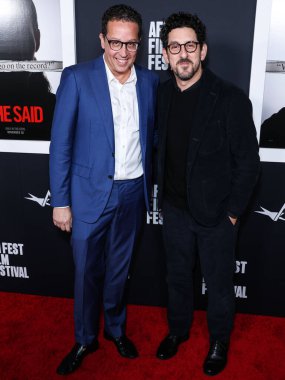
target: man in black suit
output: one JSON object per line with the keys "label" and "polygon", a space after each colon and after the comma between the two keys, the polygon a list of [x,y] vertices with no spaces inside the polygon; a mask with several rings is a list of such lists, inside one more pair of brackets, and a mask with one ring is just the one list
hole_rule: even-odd
{"label": "man in black suit", "polygon": [[168,294],[168,315],[169,333],[160,344],[157,353],[158,359],[168,359],[176,354],[179,344],[188,339],[193,311],[193,271],[197,248],[200,259],[202,271],[208,290],[208,312],[207,316],[210,339],[210,348],[204,363],[204,373],[208,375],[216,375],[224,369],[227,361],[227,354],[234,315],[234,296],[233,276],[235,264],[234,251],[239,220],[249,200],[258,176],[259,168],[258,146],[254,124],[252,118],[252,108],[249,99],[242,91],[231,84],[225,82],[208,70],[202,68],[202,63],[207,56],[206,28],[197,16],[184,13],[177,13],[168,17],[161,29],[164,59],[170,66],[174,76],[160,87],[158,102],[158,128],[159,132],[158,175],[159,203],[163,213],[163,234],[166,251]]}

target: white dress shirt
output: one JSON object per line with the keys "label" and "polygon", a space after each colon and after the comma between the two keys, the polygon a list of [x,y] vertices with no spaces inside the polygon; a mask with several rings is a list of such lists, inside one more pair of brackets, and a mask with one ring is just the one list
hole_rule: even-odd
{"label": "white dress shirt", "polygon": [[115,150],[115,169],[114,180],[122,180],[138,178],[143,174],[142,157],[140,141],[139,126],[139,117],[136,87],[137,78],[134,66],[132,66],[130,76],[126,82],[122,84],[116,79],[105,62],[107,76],[112,108],[114,128]]}

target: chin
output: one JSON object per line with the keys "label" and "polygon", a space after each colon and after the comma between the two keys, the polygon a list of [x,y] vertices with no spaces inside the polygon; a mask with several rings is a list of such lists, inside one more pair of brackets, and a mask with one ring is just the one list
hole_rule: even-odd
{"label": "chin", "polygon": [[194,74],[192,73],[187,73],[189,74],[180,75],[182,74],[177,75],[179,79],[183,81],[187,81],[193,78]]}

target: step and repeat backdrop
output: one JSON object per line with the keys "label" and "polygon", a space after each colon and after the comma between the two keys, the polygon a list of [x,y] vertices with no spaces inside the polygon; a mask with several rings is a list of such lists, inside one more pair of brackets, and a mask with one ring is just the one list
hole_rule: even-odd
{"label": "step and repeat backdrop", "polygon": [[[52,225],[48,171],[48,152],[50,131],[56,90],[59,83],[62,68],[76,62],[90,60],[102,53],[98,37],[101,25],[101,17],[106,8],[118,2],[108,0],[97,2],[90,0],[34,0],[34,8],[23,10],[28,2],[21,0],[1,0],[0,9],[0,249],[0,290],[52,296],[73,297],[73,266],[68,234],[59,231]],[[215,73],[241,87],[250,97],[253,103],[254,117],[261,148],[262,172],[247,212],[242,219],[236,257],[235,289],[238,311],[268,315],[285,316],[284,234],[285,222],[285,144],[281,137],[285,134],[284,98],[285,86],[285,46],[284,41],[285,29],[281,17],[285,10],[282,0],[242,0],[238,1],[218,0],[167,1],[159,0],[146,0],[142,2],[128,0],[124,2],[134,7],[142,14],[144,26],[142,44],[138,56],[138,63],[158,73],[162,81],[168,78],[168,69],[162,57],[159,31],[164,19],[170,14],[177,11],[187,11],[197,14],[207,26],[209,50],[207,64]],[[157,207],[157,186],[154,182],[151,212],[145,214],[145,222],[133,260],[128,283],[128,299],[130,303],[165,306],[167,298],[165,275],[164,252],[161,235],[161,221]],[[195,273],[195,295],[197,308],[205,308],[207,297],[207,286],[203,280],[198,261]],[[25,55],[18,45],[27,46],[32,35],[37,44]],[[12,28],[17,22],[18,28]]]}

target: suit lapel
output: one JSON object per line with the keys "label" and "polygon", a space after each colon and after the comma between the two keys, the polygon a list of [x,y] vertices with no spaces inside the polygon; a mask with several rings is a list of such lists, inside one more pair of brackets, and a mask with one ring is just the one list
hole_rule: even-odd
{"label": "suit lapel", "polygon": [[137,79],[136,88],[138,104],[139,118],[139,129],[141,145],[143,156],[144,156],[146,148],[147,134],[147,123],[148,105],[147,98],[146,94],[148,93],[147,88],[147,81],[144,80],[144,76],[139,67],[135,67],[136,71]]}
{"label": "suit lapel", "polygon": [[106,134],[112,151],[114,151],[114,130],[112,109],[111,100],[110,96],[109,89],[105,67],[102,56],[94,61],[94,69],[91,74],[92,75],[91,82],[93,87],[95,100],[96,102],[97,108],[100,112],[105,125],[104,131]]}

